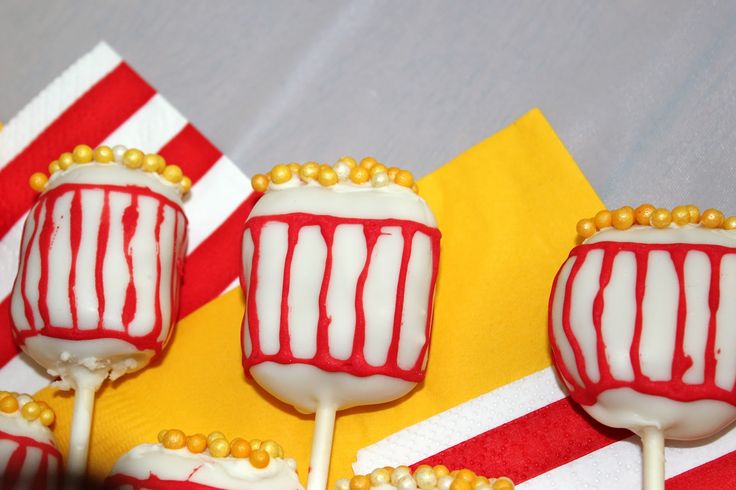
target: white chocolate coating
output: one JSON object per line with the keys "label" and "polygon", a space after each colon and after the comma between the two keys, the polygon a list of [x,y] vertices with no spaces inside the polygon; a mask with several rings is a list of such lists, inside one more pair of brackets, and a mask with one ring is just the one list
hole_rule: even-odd
{"label": "white chocolate coating", "polygon": [[[550,336],[556,348],[555,359],[558,368],[569,373],[562,378],[574,396],[595,419],[609,426],[628,428],[640,434],[646,426],[661,429],[666,438],[688,440],[706,437],[722,429],[736,419],[733,393],[736,382],[736,249],[736,232],[693,225],[673,226],[666,229],[636,226],[624,231],[609,229],[599,232],[584,242],[580,252],[574,251],[560,270],[550,303]],[[567,301],[570,310],[569,325],[571,337],[565,331],[564,306]],[[600,337],[596,330],[596,301],[600,301]],[[607,266],[611,274],[602,288],[601,278]],[[576,360],[573,343],[580,349],[580,359]],[[598,353],[601,345],[605,354],[603,360]],[[581,401],[587,393],[595,398]],[[603,379],[606,368],[611,377]],[[637,337],[637,321],[641,330]],[[636,297],[639,286],[641,298]]]}
{"label": "white chocolate coating", "polygon": [[[297,465],[293,459],[271,458],[268,465],[261,469],[253,467],[248,460],[231,457],[215,458],[206,453],[194,454],[185,448],[176,450],[167,449],[159,444],[143,444],[134,448],[120,458],[113,467],[110,476],[123,475],[145,482],[152,475],[166,483],[189,482],[208,486],[216,489],[231,490],[303,490],[295,470]],[[128,489],[134,487],[123,485],[108,488]]]}
{"label": "white chocolate coating", "polygon": [[163,348],[175,323],[182,263],[186,248],[186,219],[180,207],[181,201],[178,189],[159,175],[128,168],[115,163],[105,164],[74,165],[66,171],[55,173],[27,219],[21,246],[21,262],[11,298],[11,312],[17,340],[21,348],[52,374],[62,378],[61,387],[68,388],[77,384],[70,376],[76,366],[85,366],[96,378],[108,376],[112,379],[145,366],[152,356]]}
{"label": "white chocolate coating", "polygon": [[[425,202],[409,189],[393,184],[377,188],[340,183],[327,189],[315,183],[303,184],[293,180],[285,184],[276,185],[259,200],[248,219],[243,241],[243,285],[246,295],[257,311],[257,329],[251,330],[252,317],[246,312],[243,350],[247,360],[254,353],[254,331],[262,355],[273,357],[258,361],[249,371],[261,385],[277,397],[307,412],[315,411],[319,399],[339,408],[390,401],[410,391],[416,383],[392,374],[403,371],[425,370],[428,318],[431,313],[433,265],[438,250],[427,230],[435,230],[436,222]],[[351,371],[354,367],[358,316],[364,319],[365,335],[360,353],[365,371]],[[284,320],[281,316],[284,299],[288,306],[288,345],[282,345]],[[327,317],[326,345],[320,345],[319,335],[321,310]],[[338,367],[326,370],[315,359],[327,353]],[[251,291],[254,256],[258,254],[257,285]],[[371,232],[372,220],[390,220]],[[395,318],[400,320],[400,336],[394,340]],[[362,311],[356,307],[356,296],[361,286]],[[371,371],[394,364],[393,372]],[[254,218],[262,224],[259,232],[254,231],[252,225]],[[307,218],[281,218],[298,212]],[[376,233],[369,257],[370,239],[368,233]],[[403,290],[403,303],[398,303],[398,290]],[[282,356],[286,347],[294,358]],[[290,234],[294,235],[294,245],[289,244]],[[330,254],[331,268],[326,270]],[[400,284],[403,269],[406,278]]]}
{"label": "white chocolate coating", "polygon": [[307,364],[296,364],[286,365],[273,362],[265,362],[252,367],[250,371],[256,381],[279,399],[294,406],[303,413],[312,413],[316,411],[318,404],[322,403],[343,408],[388,402],[401,397],[413,389],[416,383],[381,375],[358,377],[343,372],[328,372]]}
{"label": "white chocolate coating", "polygon": [[[37,481],[42,484],[44,488],[49,490],[61,488],[60,483],[60,475],[62,464],[55,439],[52,432],[37,420],[29,421],[22,417],[19,410],[11,414],[0,413],[0,475],[15,474],[16,479],[13,488],[31,488],[33,483]],[[10,468],[10,461],[14,454],[21,458],[20,471]],[[21,407],[31,399],[26,396],[22,396],[17,398]]]}

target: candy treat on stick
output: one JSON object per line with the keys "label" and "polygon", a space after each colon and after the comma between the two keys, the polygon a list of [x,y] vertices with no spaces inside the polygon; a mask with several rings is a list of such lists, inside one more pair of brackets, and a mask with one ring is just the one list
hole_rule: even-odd
{"label": "candy treat on stick", "polygon": [[54,490],[62,488],[62,458],[50,427],[55,419],[54,411],[43,402],[33,400],[30,396],[4,392],[0,392],[0,487],[9,489],[22,488],[31,488],[41,490]]}
{"label": "candy treat on stick", "polygon": [[357,475],[349,479],[341,479],[336,482],[334,490],[442,490],[511,490],[515,488],[513,482],[505,477],[489,478],[475,474],[472,470],[464,469],[451,471],[444,465],[429,466],[421,465],[413,471],[406,466],[379,468],[367,475]]}
{"label": "candy treat on stick", "polygon": [[144,490],[164,490],[171,489],[194,490],[303,490],[296,472],[296,462],[290,458],[286,458],[280,445],[273,441],[247,440],[240,438],[229,440],[220,432],[214,432],[206,436],[202,434],[185,435],[181,430],[161,430],[158,444],[142,444],[132,449],[117,461],[105,482],[105,489]]}
{"label": "candy treat on stick", "polygon": [[80,477],[85,473],[95,392],[106,377],[113,379],[145,367],[152,357],[161,352],[171,335],[178,311],[179,287],[187,240],[187,221],[182,208],[182,197],[192,184],[177,165],[166,165],[163,157],[120,146],[92,148],[80,144],[70,153],[64,153],[49,165],[51,177],[39,172],[30,177],[30,186],[41,194],[28,215],[23,232],[19,270],[12,293],[11,308],[14,340],[22,349],[53,376],[60,378],[56,385],[63,389],[74,389],[76,394],[67,469],[72,477]]}
{"label": "candy treat on stick", "polygon": [[630,429],[643,439],[644,489],[664,489],[664,439],[693,440],[708,437],[736,420],[736,217],[725,218],[719,210],[709,209],[701,214],[696,206],[678,206],[671,210],[642,205],[635,209],[626,207],[613,211],[601,211],[593,218],[578,222],[578,233],[586,240],[573,249],[557,275],[551,293],[549,313],[549,332],[555,364],[572,397],[595,419],[606,425]]}
{"label": "candy treat on stick", "polygon": [[333,166],[314,163],[278,165],[268,174],[253,177],[253,189],[263,193],[246,222],[243,239],[243,269],[241,281],[246,297],[246,312],[242,329],[244,368],[266,390],[301,411],[316,414],[308,488],[318,490],[326,488],[336,410],[349,407],[387,402],[407,394],[424,378],[430,335],[434,289],[438,269],[440,236],[433,214],[418,194],[410,171],[386,167],[372,158],[364,158],[358,166],[351,157],[344,157]]}

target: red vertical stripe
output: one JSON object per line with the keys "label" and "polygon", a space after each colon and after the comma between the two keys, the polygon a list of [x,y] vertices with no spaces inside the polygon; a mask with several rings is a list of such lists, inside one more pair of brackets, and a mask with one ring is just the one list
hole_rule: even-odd
{"label": "red vertical stripe", "polygon": [[366,243],[366,256],[364,266],[358,278],[355,295],[355,310],[356,314],[354,339],[351,357],[363,362],[364,360],[364,350],[366,330],[365,312],[363,302],[363,293],[369,270],[372,257],[373,250],[381,231],[380,226],[372,225],[365,225],[363,226]]}
{"label": "red vertical stripe", "polygon": [[4,236],[32,205],[37,194],[26,185],[29,177],[33,172],[40,171],[47,172],[47,165],[62,153],[81,143],[96,146],[146,103],[156,92],[125,63],[121,64],[78,99],[37,137],[16,157],[0,170],[0,193],[3,197],[0,207],[0,237]]}
{"label": "red vertical stripe", "polygon": [[70,247],[72,255],[71,260],[68,283],[68,294],[72,323],[73,326],[78,326],[77,316],[76,295],[76,264],[81,241],[82,227],[82,218],[81,191],[74,191],[70,206],[69,225],[70,223]]}
{"label": "red vertical stripe", "polygon": [[104,192],[104,198],[97,238],[95,268],[95,285],[98,302],[98,312],[99,316],[98,325],[98,329],[102,328],[103,324],[106,304],[105,300],[104,283],[104,263],[107,252],[107,244],[109,236],[110,222],[110,192]]}

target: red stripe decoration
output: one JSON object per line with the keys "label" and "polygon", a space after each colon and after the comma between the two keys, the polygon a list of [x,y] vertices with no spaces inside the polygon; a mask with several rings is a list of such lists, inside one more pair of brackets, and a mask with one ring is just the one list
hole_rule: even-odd
{"label": "red stripe decoration", "polygon": [[183,318],[219,295],[230,284],[238,277],[240,258],[240,238],[245,221],[260,194],[252,193],[224,222],[187,257],[182,285],[179,317]]}
{"label": "red stripe decoration", "polygon": [[3,198],[0,208],[0,237],[4,236],[8,231],[31,207],[37,194],[25,184],[32,173],[38,171],[46,172],[48,164],[59,156],[60,151],[68,151],[82,142],[92,146],[97,145],[123,123],[149,100],[155,93],[154,89],[149,85],[125,63],[121,63],[75,102],[51,124],[26,148],[0,171],[0,194]]}
{"label": "red stripe decoration", "polygon": [[665,486],[666,490],[716,489],[736,488],[736,451],[734,451],[683,473],[667,480]]}
{"label": "red stripe decoration", "polygon": [[413,468],[423,464],[434,465],[443,464],[452,469],[468,468],[482,475],[505,475],[518,484],[632,435],[628,430],[607,427],[595,421],[583,412],[581,408],[569,399],[565,398],[488,431],[416,463]]}

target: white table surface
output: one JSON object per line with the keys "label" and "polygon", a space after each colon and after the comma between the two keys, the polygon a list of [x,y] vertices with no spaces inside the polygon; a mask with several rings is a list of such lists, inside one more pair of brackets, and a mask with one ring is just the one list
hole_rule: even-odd
{"label": "white table surface", "polygon": [[736,214],[736,194],[732,192],[736,141],[736,3],[673,1],[624,2],[354,1],[273,2],[211,1],[2,1],[0,10],[0,120],[7,121],[67,66],[102,40],[108,43],[250,175],[283,161],[332,161],[342,154],[369,155],[425,174],[535,107],[540,107],[606,204],[611,207],[648,201],[664,206],[690,202]]}

